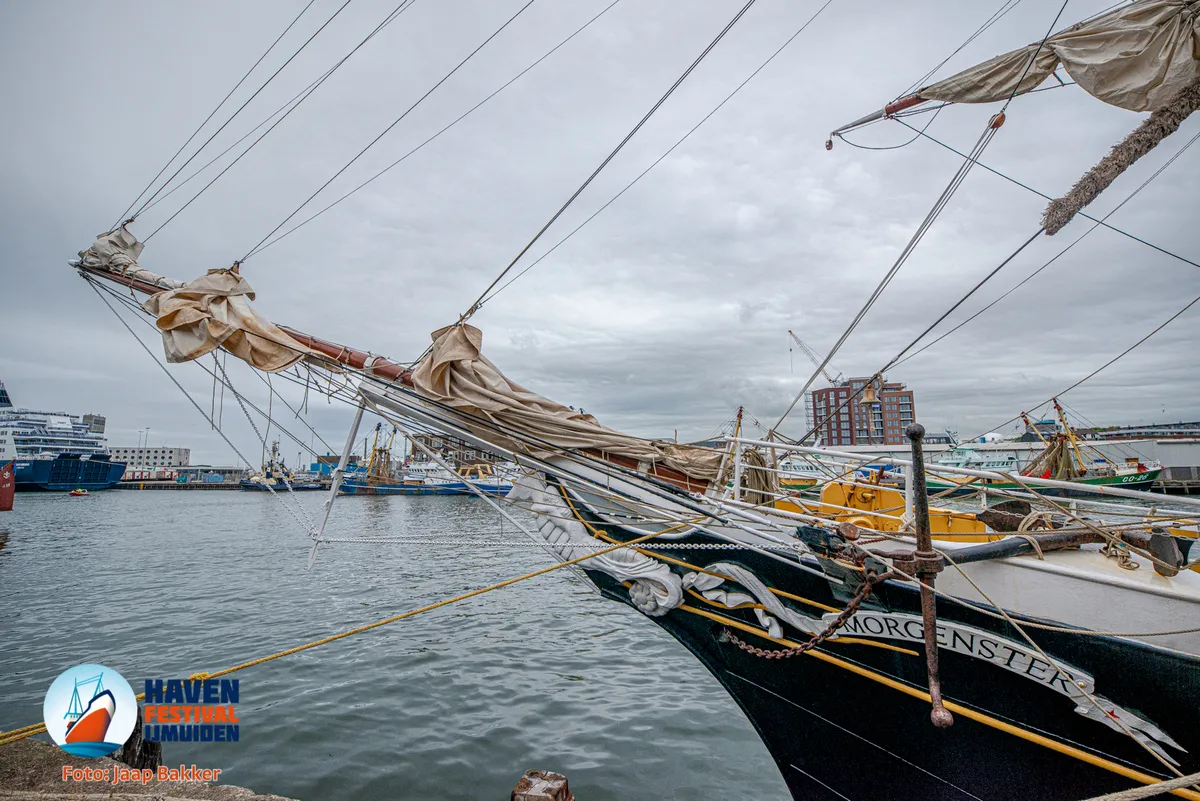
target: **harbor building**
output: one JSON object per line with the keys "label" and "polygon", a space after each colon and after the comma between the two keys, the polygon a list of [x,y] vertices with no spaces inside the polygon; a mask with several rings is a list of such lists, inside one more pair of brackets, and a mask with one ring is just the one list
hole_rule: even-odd
{"label": "harbor building", "polygon": [[176,482],[183,483],[229,484],[237,485],[245,473],[245,469],[238,466],[188,465],[182,465],[176,471]]}
{"label": "harbor building", "polygon": [[126,464],[127,479],[128,474],[159,471],[172,471],[176,468],[190,465],[190,448],[172,447],[115,447],[111,449],[113,458]]}
{"label": "harbor building", "polygon": [[914,394],[905,384],[897,382],[875,381],[877,402],[870,404],[861,403],[864,387],[872,381],[872,377],[857,377],[836,382],[833,386],[812,391],[811,401],[818,434],[824,444],[831,446],[864,445],[900,445],[905,443],[904,429],[915,420]]}
{"label": "harbor building", "polygon": [[[485,462],[494,463],[500,460],[495,455],[449,435],[432,434],[418,434],[413,438],[457,468],[463,466]],[[407,456],[411,461],[422,462],[428,460],[425,452],[416,445],[412,445]]]}

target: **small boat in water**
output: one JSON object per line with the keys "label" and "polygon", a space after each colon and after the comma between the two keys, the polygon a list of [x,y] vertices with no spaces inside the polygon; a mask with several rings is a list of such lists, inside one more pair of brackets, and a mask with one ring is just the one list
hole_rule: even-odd
{"label": "small boat in water", "polygon": [[260,471],[244,476],[239,484],[240,489],[246,491],[261,491],[265,492],[273,490],[310,491],[323,489],[319,482],[310,480],[301,480],[285,465],[278,448],[279,442],[272,442],[270,457]]}
{"label": "small boat in water", "polygon": [[399,466],[393,464],[391,454],[396,432],[395,427],[386,442],[381,440],[382,424],[377,424],[367,470],[347,475],[339,487],[340,495],[474,495],[476,489],[489,495],[504,496],[513,488],[510,471],[485,462],[463,465],[452,471],[434,461],[406,462]]}
{"label": "small boat in water", "polygon": [[90,495],[89,491],[85,489],[78,488],[70,491],[68,494],[71,497],[85,497]]}

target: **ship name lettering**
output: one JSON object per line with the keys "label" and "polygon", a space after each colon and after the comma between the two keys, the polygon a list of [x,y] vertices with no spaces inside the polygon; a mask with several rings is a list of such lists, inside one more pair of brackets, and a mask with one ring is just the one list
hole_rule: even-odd
{"label": "ship name lettering", "polygon": [[[1016,642],[993,636],[989,632],[956,623],[938,623],[936,640],[940,648],[991,663],[1000,668],[1043,684],[1063,695],[1073,698],[1081,697],[1083,692],[1077,682],[1081,682],[1084,690],[1091,691],[1095,684],[1091,676],[1068,665],[1063,665],[1065,672],[1041,657],[1034,651]],[[924,641],[924,629],[921,619],[913,615],[860,611],[842,627],[840,634],[879,637],[920,643]],[[831,613],[825,617],[827,623],[837,616]]]}

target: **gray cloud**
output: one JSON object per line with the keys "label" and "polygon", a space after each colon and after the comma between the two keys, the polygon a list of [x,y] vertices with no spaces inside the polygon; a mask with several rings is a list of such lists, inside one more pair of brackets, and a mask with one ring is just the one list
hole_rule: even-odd
{"label": "gray cloud", "polygon": [[[797,353],[789,365],[788,327],[824,353],[882,276],[958,165],[957,158],[928,141],[885,152],[821,146],[829,129],[880,106],[961,42],[991,11],[973,4],[835,3],[820,19],[697,133],[621,199],[477,314],[489,355],[516,381],[640,435],[705,437],[742,402],[764,423],[774,422],[807,377],[811,365]],[[0,90],[8,120],[0,133],[0,229],[8,246],[0,298],[0,374],[19,404],[107,414],[113,443],[128,444],[148,425],[153,441],[193,447],[196,461],[230,462],[230,451],[64,263],[113,220],[300,7],[296,2],[7,4],[0,11],[0,66],[10,78]],[[583,34],[467,119],[356,196],[245,264],[264,314],[304,330],[405,360],[421,352],[430,331],[455,319],[735,12],[732,4],[623,0]],[[918,416],[932,428],[985,431],[1100,366],[1200,292],[1198,270],[1101,229],[996,308],[890,374],[916,389]],[[521,4],[418,1],[197,202],[150,240],[142,261],[151,268],[184,279],[237,259]],[[1043,200],[978,168],[832,366],[849,375],[876,370],[1037,228]],[[761,0],[531,253],[538,257],[660,155],[803,23],[819,4]],[[1140,119],[1068,87],[1015,101],[984,162],[1049,194],[1062,192]],[[317,208],[401,156],[533,61],[603,7],[603,4],[536,4],[319,198]],[[1190,312],[1133,355],[1067,397],[1097,423],[1200,419],[1191,364],[1198,322]],[[383,18],[394,2],[357,0],[214,142],[223,148],[305,86]],[[1111,221],[1165,247],[1196,258],[1194,153],[1188,153]],[[1035,39],[1049,21],[1046,8],[1021,5],[965,50],[941,74]],[[1053,239],[1039,239],[948,321],[954,323],[1016,283],[1086,229],[1080,220]],[[994,107],[954,107],[940,113],[929,133],[964,150],[978,135]],[[1111,209],[1200,128],[1194,119],[1095,203],[1095,215]],[[346,408],[310,397],[308,421],[336,447],[350,418]],[[190,196],[199,179],[145,215],[133,229],[145,238]],[[228,395],[222,414],[232,440],[250,456],[259,444]],[[850,135],[855,142],[882,147],[911,139],[910,131],[890,122]],[[212,404],[212,380],[187,365],[170,368],[207,410]],[[244,369],[233,374],[238,388],[265,407],[266,389]],[[308,33],[337,6],[319,1],[300,26]],[[1068,10],[1079,18],[1108,4],[1093,1]],[[285,396],[298,403],[303,390],[286,384]],[[799,434],[801,413],[786,430]]]}

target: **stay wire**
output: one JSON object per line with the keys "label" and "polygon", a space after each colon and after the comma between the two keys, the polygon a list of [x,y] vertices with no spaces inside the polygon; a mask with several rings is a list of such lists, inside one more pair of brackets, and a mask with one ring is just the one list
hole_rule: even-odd
{"label": "stay wire", "polygon": [[[885,365],[873,375],[880,375],[899,363],[903,356],[940,324],[950,315],[997,274],[1043,233],[1044,229],[1040,228],[988,273],[898,353]],[[814,409],[814,425],[797,441],[802,442],[814,434],[857,398],[872,382],[867,382],[863,387],[851,391],[846,399],[823,418],[817,421],[817,414]],[[867,423],[873,436],[873,413],[868,419]]]}
{"label": "stay wire", "polygon": [[[99,282],[90,277],[85,277],[94,289],[102,290],[136,314],[136,318],[156,333],[160,333],[154,323],[145,318],[145,310],[134,300],[116,291],[108,285]],[[225,375],[225,370],[222,364],[217,363],[217,370],[211,369],[196,359],[197,366],[212,377],[215,383],[219,383],[221,387],[221,399],[218,412],[223,411],[223,396],[226,386],[233,392],[237,392],[230,381],[219,378],[217,372]],[[333,448],[287,401],[279,392],[271,388],[277,398],[288,408],[313,436],[325,446],[326,450],[332,452]],[[317,451],[276,421],[274,425],[295,443],[315,457],[322,455]],[[270,414],[243,395],[241,399],[254,411],[266,420],[270,418]],[[222,418],[214,417],[209,420],[212,429],[220,431],[222,427]],[[284,373],[283,377],[299,386],[299,379]],[[260,375],[258,371],[252,371],[260,380],[270,388],[270,383]],[[221,349],[222,358],[227,356],[227,351]]]}
{"label": "stay wire", "polygon": [[[1170,257],[1200,269],[1200,263],[1175,253],[1084,212],[1080,211],[1078,216],[1099,224],[1108,229]],[[1051,196],[1034,188],[1027,184],[981,162],[977,162],[978,166],[989,172],[1046,200],[1055,200]],[[921,136],[951,152],[961,157],[968,157],[963,152],[927,133],[920,132]],[[899,119],[895,119],[896,122],[914,131],[920,130]]]}
{"label": "stay wire", "polygon": [[302,96],[229,164],[195,194],[177,211],[147,236],[143,241],[147,242],[164,227],[176,218],[202,195],[265,138],[306,100],[353,55],[387,25],[414,4],[417,0],[403,0],[375,29],[306,90],[302,92]]}
{"label": "stay wire", "polygon": [[1098,228],[1114,214],[1135,197],[1170,166],[1177,159],[1200,138],[1200,133],[1197,133],[1128,196],[1069,244],[1013,287],[938,337],[902,359],[897,365],[909,360],[952,334],[1012,294],[1022,286],[1042,272],[1086,237]]}
{"label": "stay wire", "polygon": [[[176,386],[203,417],[212,424],[211,420],[191,395],[167,368],[151,351],[117,310],[113,307],[96,286],[97,282],[89,278],[88,283],[118,320],[126,329],[152,360]],[[310,532],[314,530],[306,512],[298,504],[299,513],[268,484],[264,484],[273,496],[277,498],[285,508],[301,526],[307,528]],[[218,434],[242,461],[253,471],[254,466],[241,452],[221,429],[215,428]]]}
{"label": "stay wire", "polygon": [[522,7],[448,72],[362,149],[254,246],[238,261],[242,263],[259,251],[267,241],[335,180],[402,121],[426,99],[502,32],[537,0],[528,0]]}
{"label": "stay wire", "polygon": [[347,0],[311,35],[289,56],[287,60],[258,87],[250,97],[239,106],[229,118],[201,144],[199,148],[180,165],[176,170],[142,205],[133,215],[136,218],[150,201],[177,177],[213,140],[217,136],[310,44],[328,25],[332,23],[353,0]]}
{"label": "stay wire", "polygon": [[460,317],[460,322],[468,320],[478,309],[480,304],[491,290],[510,272],[517,263],[570,206],[666,101],[754,4],[757,0],[748,0],[727,24],[617,145],[528,242]]}
{"label": "stay wire", "polygon": [[271,52],[274,48],[308,10],[316,0],[310,0],[265,51],[181,146],[165,164],[121,215],[113,226],[114,230],[127,216],[132,209],[153,186],[162,175],[212,119],[216,114]]}
{"label": "stay wire", "polygon": [[261,252],[310,223],[364,188],[422,149],[484,105],[541,63],[581,33],[622,0],[613,0],[607,6],[534,62],[455,119],[399,158],[351,190],[286,231],[255,250],[255,254]]}
{"label": "stay wire", "polygon": [[992,116],[970,153],[964,156],[964,160],[900,254],[828,353],[771,429],[774,433],[783,423],[842,346],[868,313],[922,240],[951,199],[998,130],[994,124],[996,117]]}
{"label": "stay wire", "polygon": [[914,90],[918,89],[939,70],[993,25],[1020,4],[1021,0],[1005,0],[997,11],[979,28],[952,52],[936,65],[899,94],[896,99],[910,95]]}
{"label": "stay wire", "polygon": [[521,277],[556,250],[617,200],[674,151],[768,65],[803,32],[834,0],[828,0],[760,65],[716,106],[689,130],[666,151],[612,197],[548,250],[507,281],[478,301],[479,306],[485,304]]}

